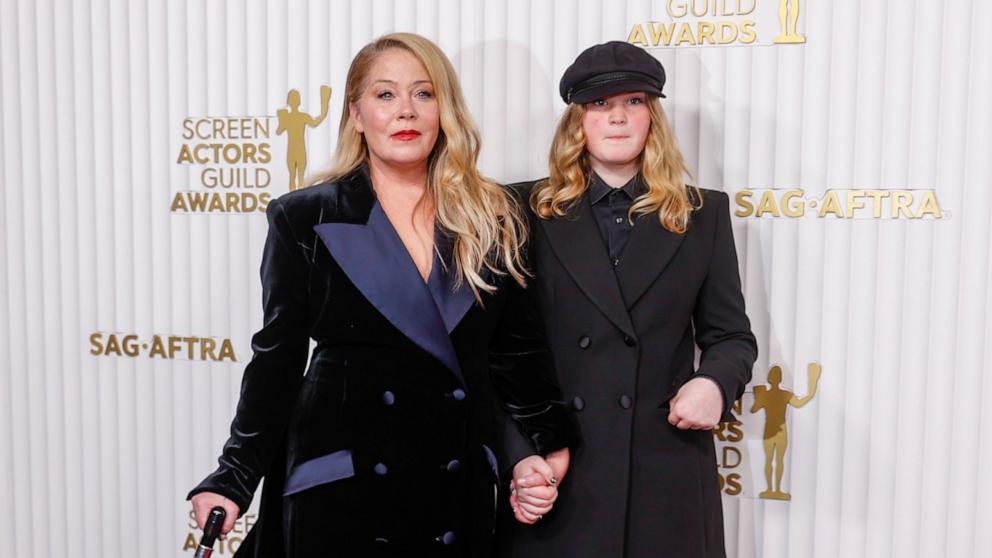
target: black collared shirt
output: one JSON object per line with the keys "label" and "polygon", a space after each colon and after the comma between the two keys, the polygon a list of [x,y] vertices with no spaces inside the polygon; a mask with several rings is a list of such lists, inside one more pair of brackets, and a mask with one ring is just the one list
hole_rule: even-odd
{"label": "black collared shirt", "polygon": [[592,173],[591,181],[588,192],[589,198],[596,221],[614,267],[618,265],[624,248],[630,235],[633,225],[628,218],[628,212],[635,199],[647,190],[638,174],[620,188],[614,188],[605,183],[596,173]]}

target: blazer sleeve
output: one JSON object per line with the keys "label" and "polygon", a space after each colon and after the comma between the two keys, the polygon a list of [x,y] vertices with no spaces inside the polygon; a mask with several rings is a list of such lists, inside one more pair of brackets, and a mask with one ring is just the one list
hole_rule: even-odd
{"label": "blazer sleeve", "polygon": [[738,261],[730,222],[729,199],[724,192],[717,192],[707,201],[716,207],[713,247],[707,275],[697,295],[693,318],[696,343],[701,351],[699,366],[695,375],[711,378],[719,385],[724,401],[722,421],[736,421],[731,411],[733,404],[743,393],[745,387],[751,378],[751,369],[757,357],[757,345],[746,314],[738,266]]}
{"label": "blazer sleeve", "polygon": [[545,337],[543,324],[534,295],[535,289],[522,287],[510,278],[505,276],[504,287],[507,298],[489,352],[490,367],[493,383],[498,399],[497,412],[503,425],[503,440],[498,452],[501,470],[509,470],[520,460],[530,455],[539,454],[543,455],[574,444],[577,438],[573,418],[567,406],[561,399],[560,389],[555,378],[553,361]]}
{"label": "blazer sleeve", "polygon": [[231,425],[229,437],[222,450],[218,468],[189,493],[188,498],[200,492],[208,491],[220,494],[232,500],[245,512],[263,475],[267,471],[282,440],[300,385],[309,347],[307,299],[307,261],[298,246],[285,209],[279,199],[269,203],[266,214],[269,226],[260,269],[263,304],[263,326],[252,338],[253,357],[244,372],[236,414]]}

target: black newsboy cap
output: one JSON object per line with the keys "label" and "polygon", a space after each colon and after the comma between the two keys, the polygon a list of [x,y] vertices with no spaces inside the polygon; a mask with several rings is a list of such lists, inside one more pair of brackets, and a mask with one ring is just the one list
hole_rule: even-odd
{"label": "black newsboy cap", "polygon": [[661,97],[665,97],[662,90],[666,80],[664,69],[660,62],[641,48],[622,41],[612,41],[590,47],[581,53],[563,74],[559,86],[560,94],[565,103],[582,104],[614,94],[629,92],[644,92]]}

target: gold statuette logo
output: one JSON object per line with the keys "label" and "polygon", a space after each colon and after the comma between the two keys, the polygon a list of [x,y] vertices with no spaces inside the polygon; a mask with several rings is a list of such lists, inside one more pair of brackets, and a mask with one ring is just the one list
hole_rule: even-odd
{"label": "gold statuette logo", "polygon": [[754,402],[751,408],[751,413],[756,413],[761,410],[765,410],[765,424],[763,438],[765,461],[764,471],[767,488],[758,495],[761,499],[790,500],[792,495],[782,489],[782,480],[784,473],[785,456],[789,441],[786,417],[789,405],[797,409],[806,405],[815,395],[822,368],[819,363],[809,363],[808,370],[809,393],[801,398],[792,392],[781,388],[782,370],[780,366],[773,366],[768,373],[768,386],[761,385],[754,388]]}
{"label": "gold statuette logo", "polygon": [[299,110],[300,100],[300,94],[296,89],[290,90],[287,96],[288,109],[279,109],[277,113],[278,123],[277,134],[286,134],[288,139],[286,160],[289,177],[289,190],[292,191],[303,187],[305,171],[307,164],[307,155],[305,137],[306,127],[317,128],[327,116],[331,91],[330,86],[324,85],[321,88],[321,114],[315,118],[309,114]]}
{"label": "gold statuette logo", "polygon": [[779,44],[788,44],[805,43],[806,39],[804,35],[798,33],[797,26],[800,8],[800,0],[779,0],[779,18],[781,29],[780,34],[773,39],[773,42]]}

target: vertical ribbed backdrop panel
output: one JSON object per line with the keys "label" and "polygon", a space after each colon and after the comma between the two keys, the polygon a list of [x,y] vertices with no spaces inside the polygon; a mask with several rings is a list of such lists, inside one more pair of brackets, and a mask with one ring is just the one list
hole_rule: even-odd
{"label": "vertical ribbed backdrop panel", "polygon": [[[321,86],[333,88],[326,120],[306,132],[307,174],[327,169],[336,143],[349,62],[360,47],[388,31],[415,31],[437,42],[452,60],[484,143],[479,166],[498,182],[544,177],[552,131],[564,108],[556,85],[579,51],[603,40],[627,40],[648,48],[668,70],[666,110],[696,184],[729,193],[745,296],[761,353],[738,412],[740,440],[718,440],[728,555],[735,558],[979,557],[989,553],[981,519],[992,509],[986,465],[992,461],[992,295],[992,63],[992,3],[981,0],[625,0],[288,0],[75,0],[0,0],[0,503],[0,557],[190,556],[198,532],[191,523],[185,492],[213,467],[233,415],[252,333],[262,325],[258,269],[267,226],[262,212],[246,205],[260,195],[274,198],[288,190],[287,136],[275,131],[292,89],[298,92],[301,110],[315,116],[321,112]],[[764,415],[750,410],[775,365],[796,397],[787,413],[782,500],[765,495]],[[804,43],[778,43],[780,9],[795,9]],[[255,518],[252,508],[220,553],[228,556]],[[814,396],[805,407],[794,403],[812,390],[811,362],[823,369]],[[211,162],[190,161],[185,149],[200,144],[220,144],[201,151]],[[216,206],[190,210],[191,198],[216,195]],[[267,155],[248,162],[247,142]]]}

